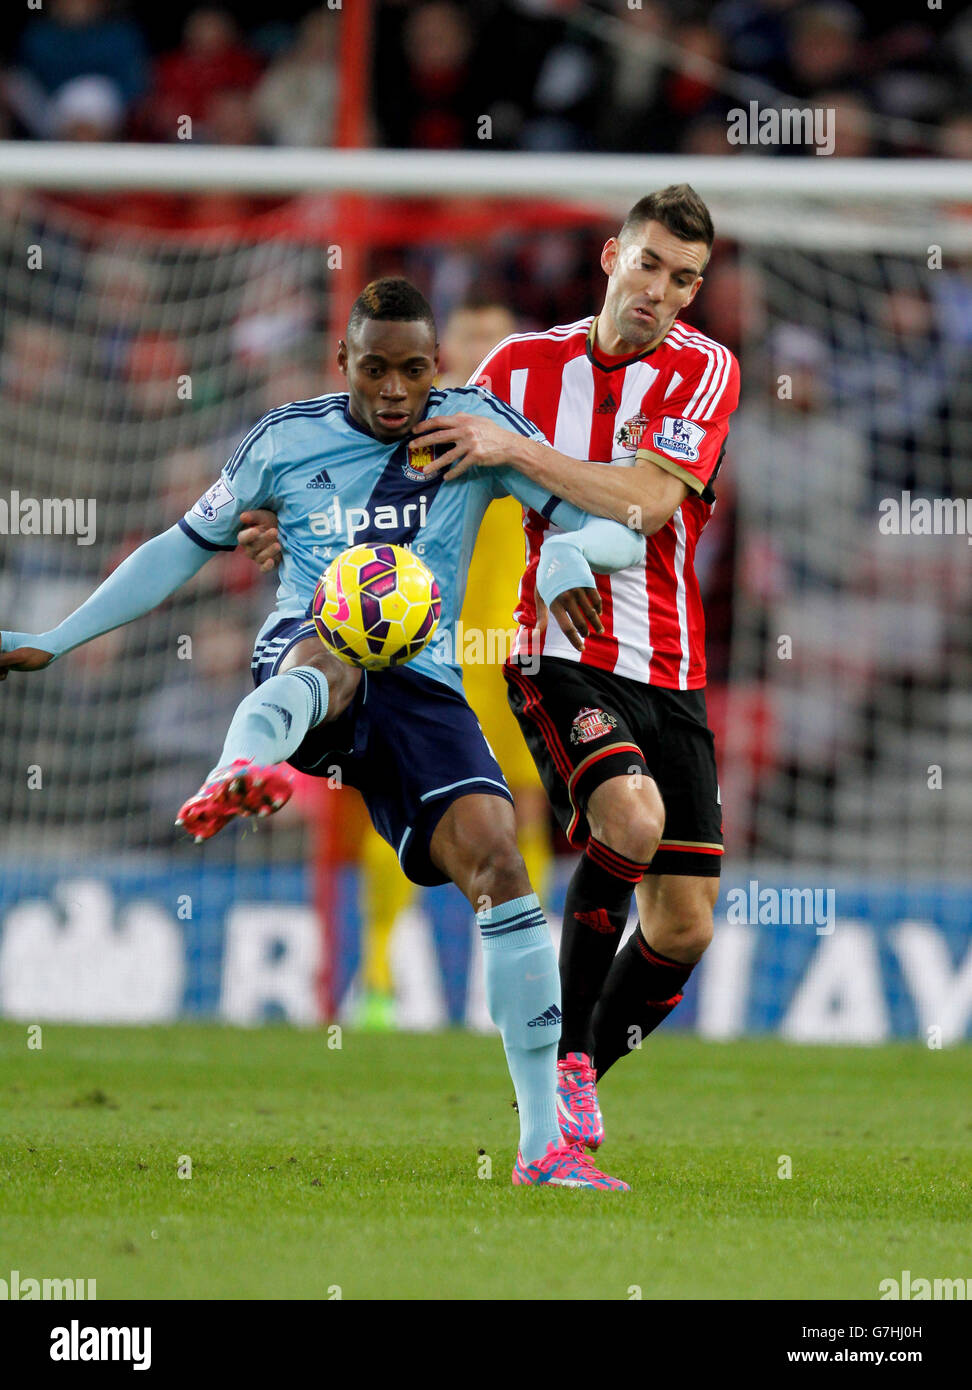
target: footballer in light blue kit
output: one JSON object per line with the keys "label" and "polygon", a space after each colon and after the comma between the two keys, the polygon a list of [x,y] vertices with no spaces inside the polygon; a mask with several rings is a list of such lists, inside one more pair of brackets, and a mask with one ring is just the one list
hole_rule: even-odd
{"label": "footballer in light blue kit", "polygon": [[[439,354],[432,312],[422,295],[405,280],[385,279],[370,284],[356,300],[337,359],[350,390],[273,409],[252,428],[212,486],[174,527],[134,551],[75,613],[47,634],[0,632],[0,680],[11,670],[37,670],[74,647],[148,612],[193,576],[214,553],[235,548],[242,513],[264,506],[277,512],[282,551],[276,607],[259,630],[252,665],[255,687],[234,714],[217,764],[176,821],[198,840],[210,837],[237,815],[270,814],[290,797],[294,767],[312,775],[332,776],[335,765],[362,793],[376,828],[396,849],[404,872],[417,884],[455,883],[476,909],[483,940],[487,1003],[503,1039],[518,1102],[522,1136],[512,1181],[616,1189],[627,1185],[598,1171],[586,1155],[562,1141],[556,1110],[556,1047],[561,1013],[557,962],[545,919],[517,848],[511,794],[463,692],[452,640],[477,531],[489,501],[508,492],[566,529],[544,543],[538,582],[540,592],[565,630],[580,641],[592,616],[593,572],[623,569],[643,556],[644,537],[612,520],[590,518],[508,467],[470,469],[454,483],[424,469],[432,451],[412,434],[419,420],[437,415],[484,415],[511,431],[545,442],[539,430],[510,406],[480,388],[433,389]],[[329,562],[352,545],[386,542],[411,547],[435,574],[443,601],[437,638],[408,665],[364,673],[324,649],[309,617],[314,588]]]}

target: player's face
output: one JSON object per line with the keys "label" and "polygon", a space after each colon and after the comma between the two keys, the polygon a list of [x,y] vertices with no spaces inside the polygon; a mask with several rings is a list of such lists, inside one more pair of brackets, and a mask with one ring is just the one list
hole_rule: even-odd
{"label": "player's face", "polygon": [[[702,282],[702,271],[708,252],[705,242],[685,242],[655,221],[649,221],[625,234],[624,242],[612,237],[602,251],[601,264],[609,278],[602,317],[609,335],[617,344],[616,351],[619,356],[628,348],[634,351],[644,351],[661,341],[682,309],[692,302]],[[599,344],[608,351],[613,350],[599,332]]]}
{"label": "player's face", "polygon": [[338,367],[347,376],[350,415],[383,442],[391,442],[406,438],[422,415],[438,369],[438,349],[432,329],[425,321],[396,321],[366,320],[355,328],[348,341],[339,343]]}
{"label": "player's face", "polygon": [[481,307],[457,309],[450,316],[443,333],[442,344],[445,374],[454,385],[464,385],[478,366],[500,341],[515,332],[516,324],[512,312],[500,305],[485,305]]}

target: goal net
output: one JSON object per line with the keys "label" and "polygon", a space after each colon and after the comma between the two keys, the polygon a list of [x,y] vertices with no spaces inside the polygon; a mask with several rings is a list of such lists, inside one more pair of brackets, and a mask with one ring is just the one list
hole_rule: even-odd
{"label": "goal net", "polygon": [[[41,632],[73,609],[134,545],[172,524],[208,485],[251,423],[272,406],[342,387],[330,364],[350,298],[371,275],[405,272],[429,294],[440,318],[476,292],[507,302],[522,327],[544,327],[597,311],[604,287],[597,252],[630,204],[648,189],[688,179],[710,203],[720,241],[689,319],[738,353],[744,388],[699,565],[709,622],[710,718],[717,735],[727,843],[721,936],[683,1020],[713,1034],[778,1026],[795,1036],[848,1035],[914,1030],[932,1004],[904,979],[925,950],[946,982],[971,911],[967,853],[972,833],[970,402],[972,180],[968,167],[848,161],[339,154],[118,148],[108,166],[96,151],[7,147],[0,164],[0,521],[0,626]],[[64,658],[42,676],[13,676],[0,690],[0,815],[4,824],[0,1011],[33,1016],[162,1018],[195,1011],[248,1021],[275,1014],[310,1023],[338,1007],[355,969],[358,902],[345,791],[307,784],[286,813],[195,847],[181,841],[174,812],[212,764],[233,710],[247,689],[252,637],[273,603],[273,584],[239,554],[215,562],[163,609]],[[884,1014],[842,997],[847,973],[819,983],[816,1012],[798,998],[812,954],[866,951],[853,924],[875,925]],[[841,935],[825,917],[783,922],[789,905],[816,914],[812,891],[836,893]],[[727,980],[748,971],[747,1005],[730,1005]],[[451,931],[471,934],[470,914],[456,895]],[[954,1033],[969,1012],[956,994]]]}

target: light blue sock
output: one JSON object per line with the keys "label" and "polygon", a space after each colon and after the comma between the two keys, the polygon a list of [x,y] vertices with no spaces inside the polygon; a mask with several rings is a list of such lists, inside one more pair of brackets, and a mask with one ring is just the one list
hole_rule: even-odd
{"label": "light blue sock", "polygon": [[561,994],[557,957],[537,895],[532,893],[476,914],[483,941],[486,997],[490,1015],[500,1030],[517,1099],[521,1131],[520,1152],[527,1163],[544,1156],[549,1143],[562,1143],[556,1109],[557,1047],[561,1030]]}
{"label": "light blue sock", "polygon": [[238,759],[248,759],[263,766],[285,761],[297,750],[308,731],[324,719],[328,706],[328,687],[325,675],[314,667],[301,666],[273,676],[244,698],[233,716],[217,767],[223,767]]}

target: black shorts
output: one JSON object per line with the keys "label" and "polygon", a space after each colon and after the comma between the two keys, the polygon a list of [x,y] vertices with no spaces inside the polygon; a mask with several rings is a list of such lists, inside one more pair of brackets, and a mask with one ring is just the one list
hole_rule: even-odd
{"label": "black shorts", "polygon": [[[450,881],[431,859],[430,846],[435,829],[448,807],[465,794],[489,794],[513,802],[506,781],[485,739],[476,716],[461,693],[406,666],[364,672],[349,707],[333,721],[312,728],[288,762],[310,776],[331,777],[339,773],[342,781],[360,790],[376,830],[396,850],[403,872],[415,884],[433,887]],[[257,645],[250,667],[257,687],[277,673],[289,649],[315,631],[303,618],[282,619]]]}
{"label": "black shorts", "polygon": [[704,690],[684,691],[662,688],[555,657],[541,657],[536,675],[511,662],[504,667],[509,699],[556,815],[571,844],[581,848],[591,836],[585,809],[595,788],[610,778],[640,772],[649,774],[657,783],[666,814],[663,836],[648,872],[655,874],[719,877],[723,851],[722,818],[712,733],[707,726]]}

